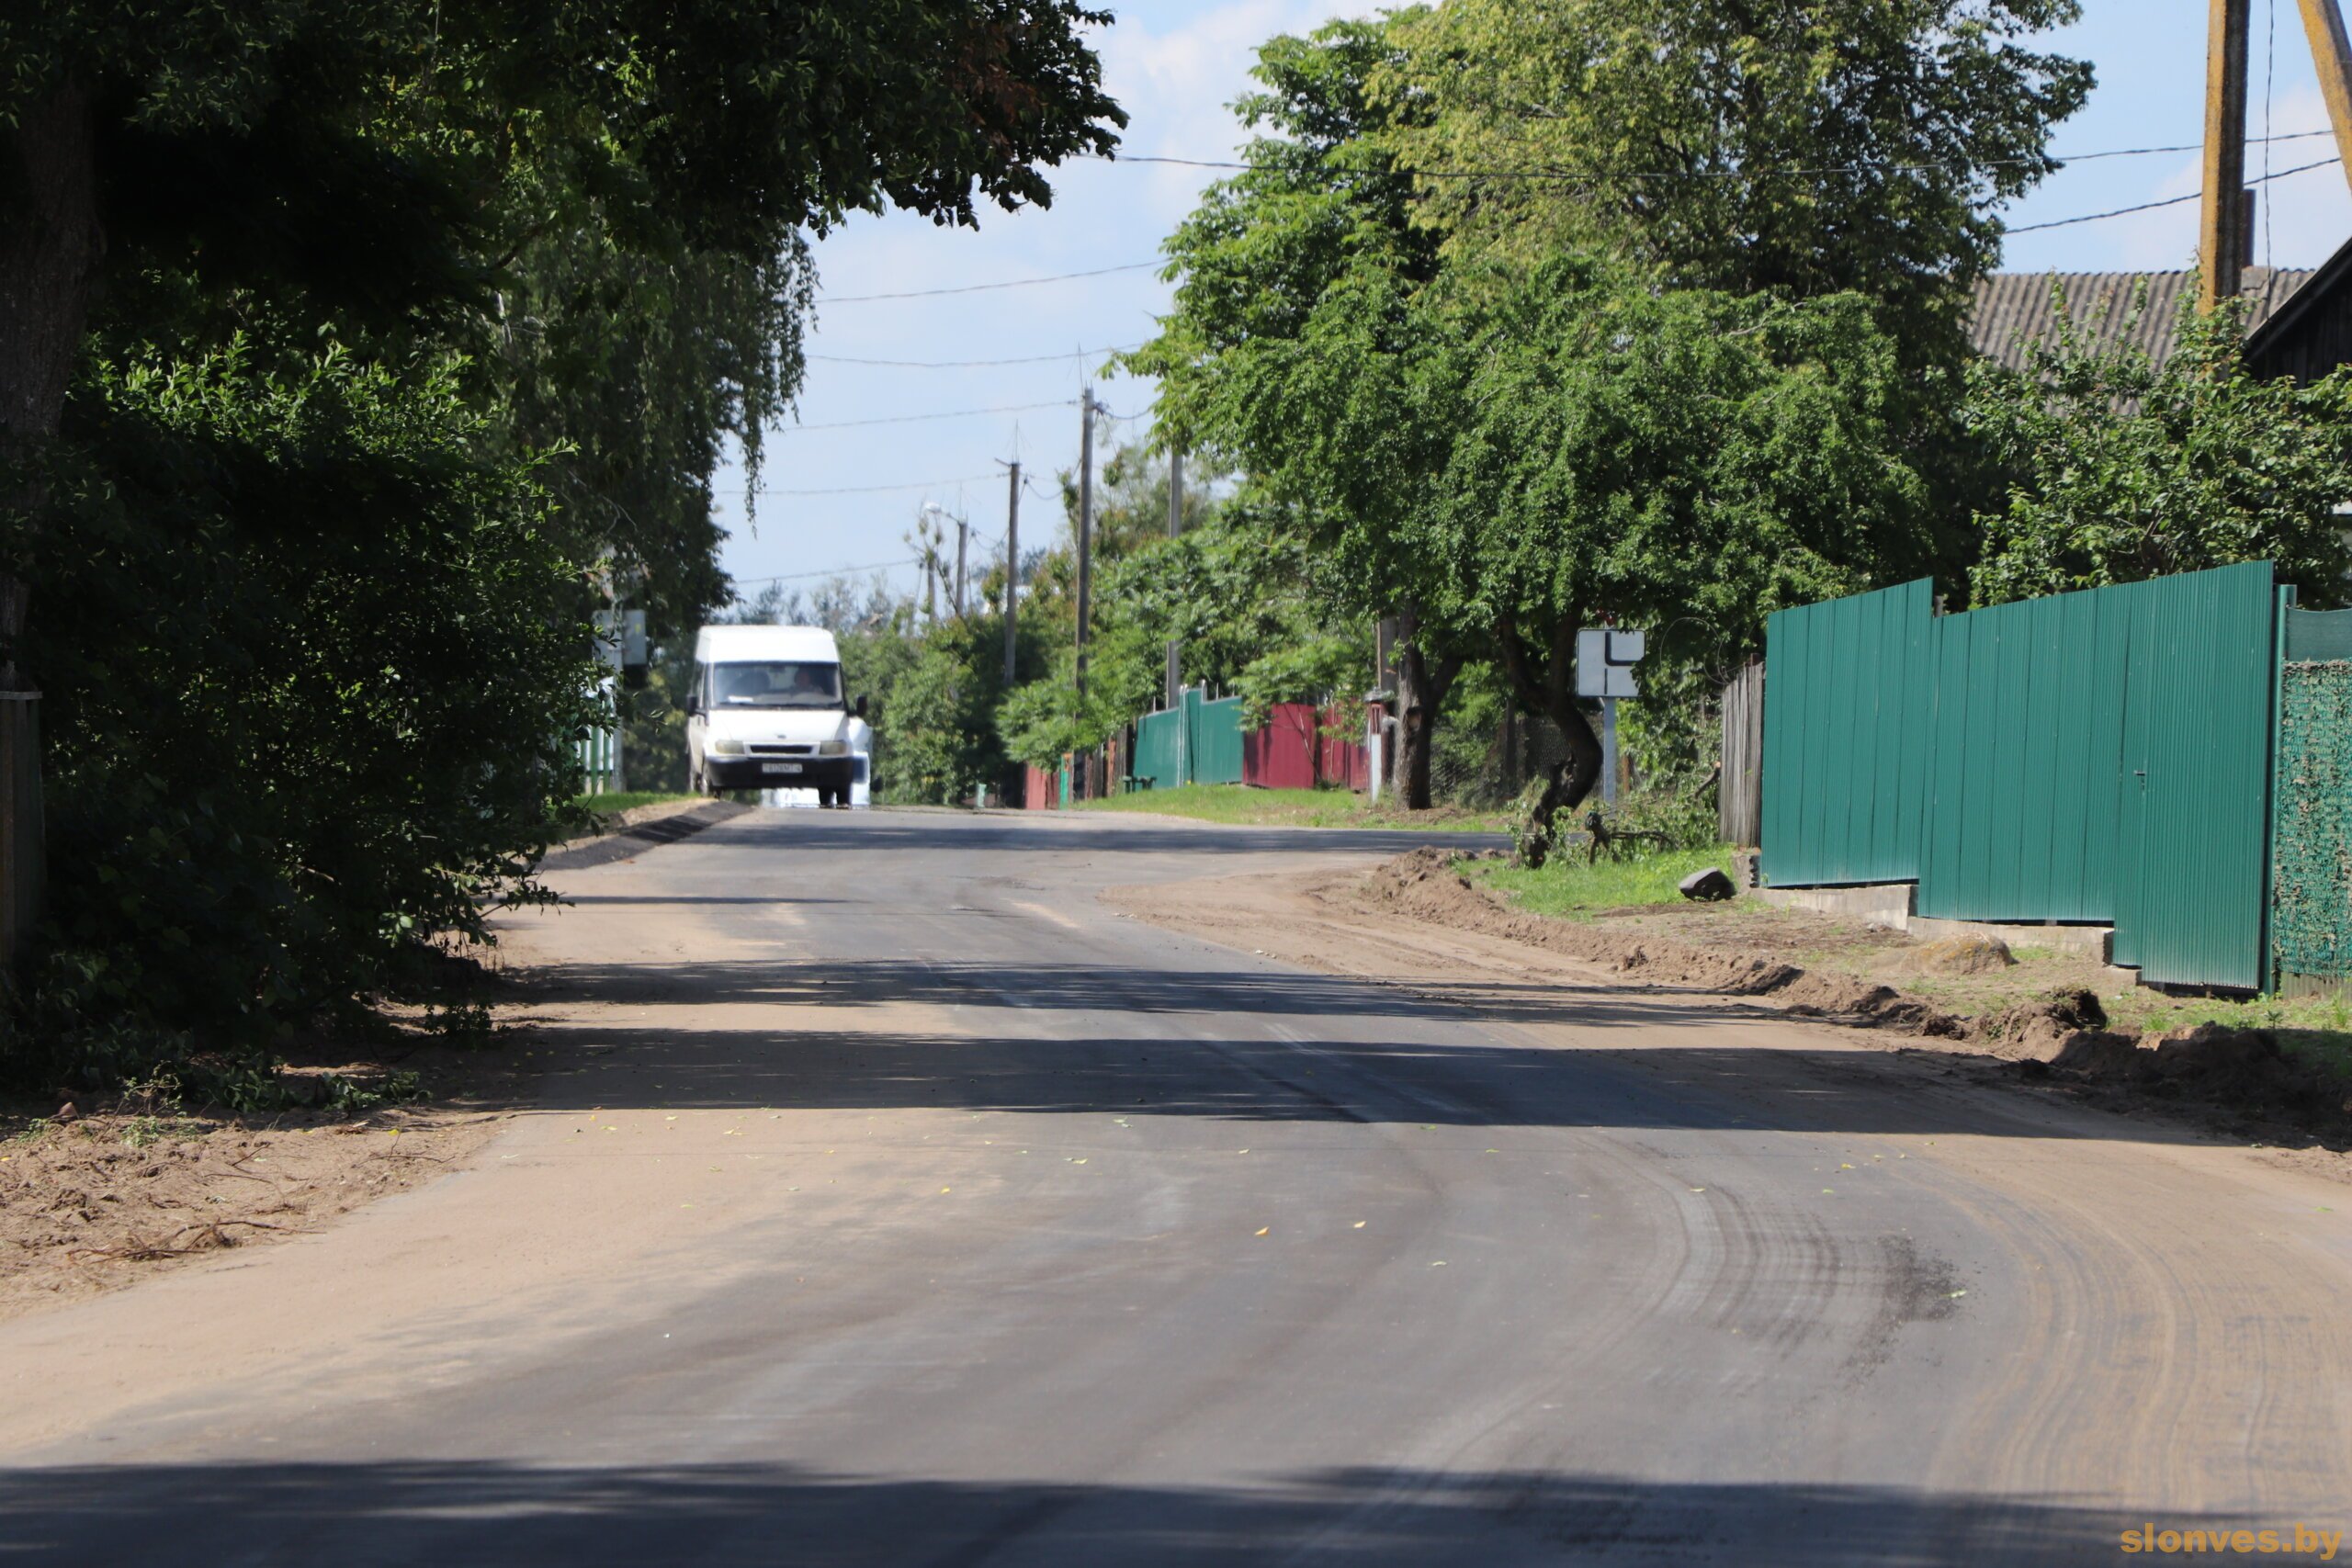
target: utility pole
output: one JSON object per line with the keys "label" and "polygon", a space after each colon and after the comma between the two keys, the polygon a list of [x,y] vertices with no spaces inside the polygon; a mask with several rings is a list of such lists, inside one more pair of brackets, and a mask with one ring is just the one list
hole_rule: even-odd
{"label": "utility pole", "polygon": [[1086,696],[1091,604],[1091,540],[1092,519],[1092,449],[1096,406],[1090,384],[1082,391],[1081,454],[1077,555],[1078,560],[1075,648],[1076,690],[1081,705]]}
{"label": "utility pole", "polygon": [[1021,464],[1014,460],[1007,464],[1009,479],[1007,525],[1005,537],[1006,572],[1004,593],[1005,640],[1004,645],[1003,684],[1009,691],[1015,682],[1016,647],[1016,614],[1020,555],[1018,540],[1018,515],[1021,484]]}
{"label": "utility pole", "polygon": [[[1171,446],[1170,454],[1168,536],[1171,540],[1181,537],[1182,531],[1182,495],[1183,475],[1182,450]],[[1167,705],[1171,709],[1180,706],[1182,700],[1182,680],[1179,639],[1170,638],[1166,647],[1166,683]]]}
{"label": "utility pole", "polygon": [[2199,310],[2206,312],[2238,296],[2251,232],[2249,191],[2245,187],[2245,150],[2248,84],[2248,46],[2251,0],[2209,0],[2208,70],[2201,196]]}
{"label": "utility pole", "polygon": [[958,526],[958,544],[955,584],[954,608],[959,621],[965,618],[967,604],[967,555],[968,533],[968,518],[959,515],[957,519]]}
{"label": "utility pole", "polygon": [[2352,183],[2352,39],[2348,39],[2338,0],[2301,0],[2300,6],[2338,152],[2344,158],[2342,171]]}

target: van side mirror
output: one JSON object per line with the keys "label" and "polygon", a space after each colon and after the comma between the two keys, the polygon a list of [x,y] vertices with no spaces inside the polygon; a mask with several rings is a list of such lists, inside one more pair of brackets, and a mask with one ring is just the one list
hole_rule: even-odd
{"label": "van side mirror", "polygon": [[862,720],[865,719],[867,714],[868,701],[865,694],[861,694],[856,697],[854,706],[854,710],[857,717]]}

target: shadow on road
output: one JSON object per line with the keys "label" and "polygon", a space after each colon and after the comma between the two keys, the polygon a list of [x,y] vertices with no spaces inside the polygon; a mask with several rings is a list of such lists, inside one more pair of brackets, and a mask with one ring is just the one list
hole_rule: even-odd
{"label": "shadow on road", "polygon": [[[1057,1012],[1280,1017],[1570,1022],[1594,1026],[1695,1023],[1724,1019],[1723,1008],[1673,999],[1710,994],[1659,987],[1565,987],[1556,983],[1414,982],[1392,986],[1293,970],[1180,970],[1106,964],[1012,964],[901,959],[838,961],[813,959],[786,964],[772,961],[680,961],[667,964],[566,964],[529,982],[534,998],[629,1004],[742,1004],[851,1008],[905,1005],[995,1008]],[[790,902],[718,896],[712,902]]]}
{"label": "shadow on road", "polygon": [[[804,852],[853,851],[862,854],[896,851],[924,852],[1000,850],[1023,853],[1165,853],[1216,859],[1270,853],[1345,856],[1393,856],[1432,844],[1466,852],[1510,846],[1508,835],[1440,830],[1233,827],[1213,824],[1183,826],[1087,813],[985,814],[765,810],[731,818],[723,840],[730,854],[765,847]],[[549,857],[549,871],[595,861]]]}
{"label": "shadow on road", "polygon": [[[2035,1137],[2113,1135],[2167,1142],[2206,1141],[2183,1126],[2034,1114],[2037,1103],[1947,1092],[1948,1077],[1974,1083],[2007,1068],[1919,1048],[1877,1054],[1743,1043],[1754,1015],[1658,994],[1487,984],[1398,989],[1293,972],[1171,972],[1114,966],[965,965],[882,962],[568,967],[537,987],[540,1000],[685,1005],[679,1025],[591,1017],[549,1027],[568,1058],[547,1068],[535,1102],[556,1111],[628,1101],[671,1108],[925,1109],[1447,1124],[1774,1130],[1826,1134],[1973,1133]],[[1461,1023],[1540,1021],[1648,1031],[1640,1045],[1559,1047],[1516,1043]],[[917,1033],[822,1022],[827,1015],[895,1003],[947,1007],[963,1029]],[[754,1010],[779,1004],[805,1009],[785,1028]],[[1313,1038],[1260,1020],[1314,1019]]]}
{"label": "shadow on road", "polygon": [[[1260,1563],[1306,1554],[1359,1564],[1735,1562],[1758,1568],[2103,1562],[2142,1520],[2100,1509],[1856,1486],[1676,1483],[1510,1472],[1473,1477],[1389,1469],[1333,1471],[1245,1489],[892,1480],[831,1475],[761,1464],[594,1468],[393,1461],[367,1463],[206,1464],[23,1470],[0,1480],[10,1562],[318,1564],[1031,1564]],[[2232,1530],[2250,1522],[2175,1511],[2163,1526]]]}

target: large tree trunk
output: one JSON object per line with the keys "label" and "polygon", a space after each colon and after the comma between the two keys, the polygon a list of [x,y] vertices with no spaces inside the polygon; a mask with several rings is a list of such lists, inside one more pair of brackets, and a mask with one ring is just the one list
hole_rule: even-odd
{"label": "large tree trunk", "polygon": [[[66,391],[77,364],[91,291],[103,249],[97,212],[96,137],[93,97],[86,89],[68,85],[28,107],[13,130],[0,133],[0,466],[25,460],[59,430]],[[0,689],[17,689],[27,683],[15,657],[28,606],[28,589],[8,561],[0,561]],[[44,499],[37,472],[0,479],[0,510],[31,510]]]}
{"label": "large tree trunk", "polygon": [[1531,813],[1536,830],[1531,842],[1521,843],[1521,858],[1539,865],[1550,851],[1550,829],[1559,812],[1583,804],[1600,784],[1603,761],[1601,745],[1575,694],[1573,654],[1579,624],[1576,618],[1562,618],[1542,640],[1521,634],[1514,619],[1507,615],[1498,624],[1496,641],[1503,671],[1515,694],[1532,711],[1550,717],[1561,731],[1568,748],[1568,761],[1551,769],[1544,793]]}
{"label": "large tree trunk", "polygon": [[1419,620],[1408,611],[1399,616],[1400,637],[1396,659],[1399,716],[1397,755],[1392,779],[1408,809],[1428,809],[1432,804],[1431,766],[1436,719],[1462,663],[1458,656],[1426,650]]}

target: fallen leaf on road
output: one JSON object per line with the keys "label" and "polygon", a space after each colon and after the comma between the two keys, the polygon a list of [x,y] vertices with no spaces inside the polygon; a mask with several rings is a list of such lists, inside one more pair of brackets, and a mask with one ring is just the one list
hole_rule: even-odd
{"label": "fallen leaf on road", "polygon": [[1253,1234],[1258,1236],[1264,1236],[1269,1234],[1271,1227],[1262,1227]]}
{"label": "fallen leaf on road", "polygon": [[1364,1228],[1367,1223],[1363,1221],[1353,1222],[1353,1228]]}
{"label": "fallen leaf on road", "polygon": [[949,1188],[944,1187],[940,1190],[942,1194],[947,1194],[953,1190]]}
{"label": "fallen leaf on road", "polygon": [[1444,1260],[1436,1260],[1430,1266],[1433,1267],[1443,1267],[1447,1265]]}

